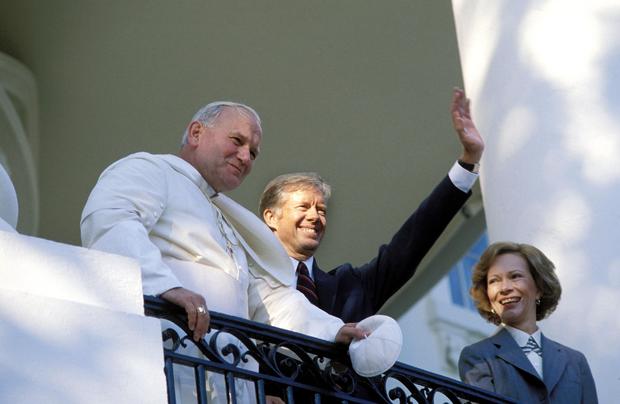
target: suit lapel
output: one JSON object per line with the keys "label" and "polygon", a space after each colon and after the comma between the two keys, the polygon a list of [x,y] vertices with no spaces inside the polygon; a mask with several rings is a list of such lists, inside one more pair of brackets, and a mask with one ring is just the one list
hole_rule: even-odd
{"label": "suit lapel", "polygon": [[[506,329],[502,328],[498,333],[491,338],[491,340],[497,349],[496,355],[513,366],[539,379],[541,378],[514,339]],[[543,360],[543,367],[544,365],[544,358]]]}
{"label": "suit lapel", "polygon": [[543,378],[548,390],[550,394],[559,381],[567,365],[568,361],[567,355],[562,346],[542,335],[541,342],[543,354]]}
{"label": "suit lapel", "polygon": [[325,273],[318,267],[316,257],[313,264],[313,274],[319,300],[320,306],[324,311],[331,312],[333,308],[335,299],[336,291],[336,285],[334,282],[330,282],[330,276]]}

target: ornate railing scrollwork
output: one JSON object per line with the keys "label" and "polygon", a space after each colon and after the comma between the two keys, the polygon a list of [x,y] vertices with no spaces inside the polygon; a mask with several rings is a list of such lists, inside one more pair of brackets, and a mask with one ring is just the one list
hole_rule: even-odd
{"label": "ornate railing scrollwork", "polygon": [[[331,403],[335,402],[364,403],[412,403],[429,404],[438,402],[458,404],[465,403],[515,403],[509,399],[464,384],[452,379],[399,363],[380,376],[369,378],[359,376],[352,369],[345,346],[325,341],[216,312],[210,312],[212,330],[204,339],[197,342],[187,336],[192,334],[187,327],[187,317],[181,308],[154,297],[145,296],[145,314],[172,322],[174,327],[167,327],[162,333],[169,403],[176,404],[173,366],[193,368],[195,380],[196,403],[207,403],[207,373],[223,374],[229,402],[237,403],[236,386],[249,382],[259,403],[264,403],[266,394],[277,395],[289,403],[306,403],[310,402]],[[201,354],[191,357],[186,351],[188,347]],[[254,367],[247,365],[256,362]]]}

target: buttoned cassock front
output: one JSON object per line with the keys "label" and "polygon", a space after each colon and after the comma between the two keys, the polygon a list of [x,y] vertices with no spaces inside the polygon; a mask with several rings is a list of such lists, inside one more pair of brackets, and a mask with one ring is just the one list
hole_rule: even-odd
{"label": "buttoned cassock front", "polygon": [[[138,260],[142,270],[143,292],[147,295],[158,295],[172,288],[182,287],[204,295],[209,309],[277,326],[327,340],[333,341],[343,322],[312,305],[293,285],[294,278],[286,252],[269,229],[254,215],[224,195],[215,193],[193,166],[177,156],[136,153],[114,163],[102,173],[84,208],[81,223],[82,242],[84,246],[131,257]],[[232,239],[232,255],[226,249]]]}

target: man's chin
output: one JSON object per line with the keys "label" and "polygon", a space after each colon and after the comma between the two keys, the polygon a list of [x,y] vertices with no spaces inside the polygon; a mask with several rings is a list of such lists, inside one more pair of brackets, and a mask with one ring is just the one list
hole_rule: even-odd
{"label": "man's chin", "polygon": [[222,189],[218,191],[220,192],[224,192],[231,191],[235,189],[240,186],[243,181],[244,178],[243,178],[234,177],[229,179],[222,184]]}
{"label": "man's chin", "polygon": [[315,253],[318,248],[320,244],[320,240],[308,240],[303,244],[302,248],[311,255]]}

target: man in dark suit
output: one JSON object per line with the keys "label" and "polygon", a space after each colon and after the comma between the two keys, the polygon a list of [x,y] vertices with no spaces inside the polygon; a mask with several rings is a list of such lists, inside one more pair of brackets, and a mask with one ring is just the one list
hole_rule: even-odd
{"label": "man in dark suit", "polygon": [[378,255],[372,261],[359,267],[346,263],[326,273],[319,268],[314,257],[325,231],[327,222],[327,203],[330,196],[330,187],[315,173],[284,174],[269,182],[262,195],[259,209],[263,219],[280,241],[291,258],[293,270],[298,271],[306,282],[300,289],[320,308],[346,322],[356,322],[377,312],[386,301],[411,278],[420,262],[449,223],[471,194],[470,190],[477,178],[478,165],[484,149],[484,143],[470,116],[469,101],[462,90],[454,89],[451,110],[453,126],[463,147],[463,153],[448,174],[405,222],[389,243],[381,246]]}

